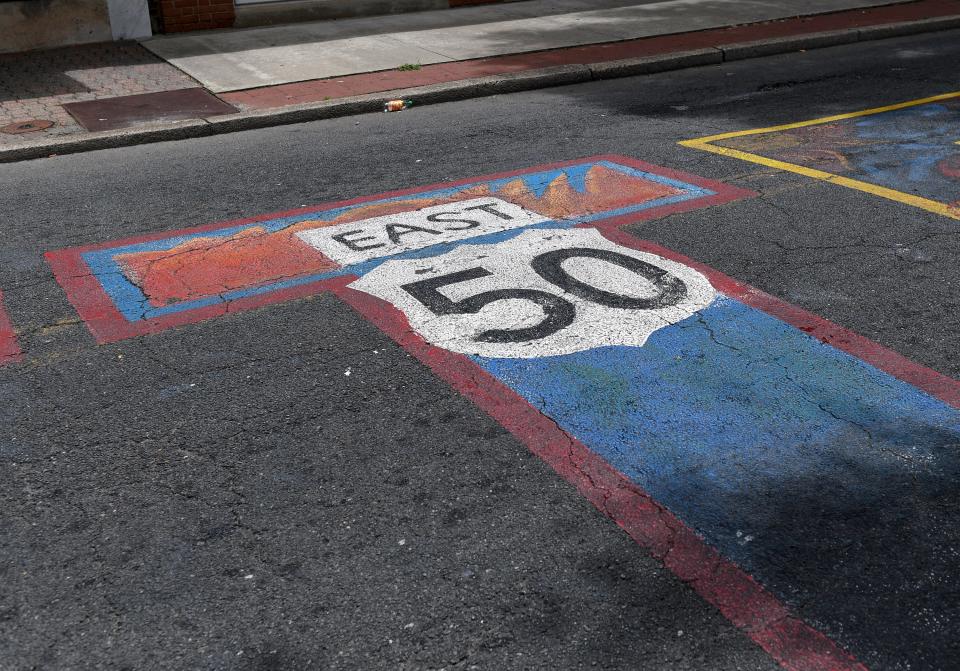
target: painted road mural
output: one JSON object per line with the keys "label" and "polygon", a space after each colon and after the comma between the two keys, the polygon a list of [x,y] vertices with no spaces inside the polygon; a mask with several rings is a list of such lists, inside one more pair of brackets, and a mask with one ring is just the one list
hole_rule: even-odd
{"label": "painted road mural", "polygon": [[949,217],[960,219],[960,92],[943,95],[872,109],[773,127],[727,133],[686,141],[681,144],[822,179],[919,207]]}
{"label": "painted road mural", "polygon": [[621,216],[639,219],[724,201],[747,193],[721,185],[709,188],[701,181],[682,181],[665,170],[649,171],[642,164],[589,159],[556,167],[405,192],[202,228],[50,253],[47,257],[72,300],[101,343],[203,319],[234,310],[324,290],[323,281],[368,272],[388,256],[448,248],[459,240],[491,241],[505,239],[526,227],[572,225]]}
{"label": "painted road mural", "polygon": [[3,293],[0,291],[0,366],[21,360],[22,355],[16,335],[3,304]]}
{"label": "painted road mural", "polygon": [[718,205],[755,194],[623,157],[604,156],[216,226],[50,253],[56,275],[95,336],[105,342],[320,291],[332,291],[490,414],[774,657],[792,669],[863,669],[857,649],[879,651],[885,666],[904,667],[943,646],[960,615],[939,608],[955,585],[960,556],[937,531],[960,523],[960,512],[946,504],[960,472],[960,384],[675,252],[643,241],[621,227],[668,213]]}

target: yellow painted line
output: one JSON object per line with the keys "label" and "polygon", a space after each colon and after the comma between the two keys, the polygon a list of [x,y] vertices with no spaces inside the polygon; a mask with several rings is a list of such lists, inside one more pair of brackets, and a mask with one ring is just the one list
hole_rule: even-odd
{"label": "yellow painted line", "polygon": [[960,91],[865,110],[841,114],[805,121],[762,128],[731,132],[682,141],[680,145],[743,160],[802,175],[875,195],[923,209],[947,217],[960,220],[960,209],[947,204],[874,184],[795,164],[785,162],[740,150],[710,144],[721,140],[776,132],[887,112],[949,99],[960,98]]}
{"label": "yellow painted line", "polygon": [[960,92],[953,92],[935,96],[859,111],[835,115],[806,121],[748,130],[730,132],[695,139],[702,142],[714,142],[719,140],[750,135],[767,133],[786,130],[815,125],[891,111],[960,97]]}

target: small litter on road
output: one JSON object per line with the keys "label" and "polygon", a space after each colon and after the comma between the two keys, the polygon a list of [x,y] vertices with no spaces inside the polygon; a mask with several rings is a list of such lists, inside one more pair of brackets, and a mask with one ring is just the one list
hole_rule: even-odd
{"label": "small litter on road", "polygon": [[384,112],[395,112],[404,110],[413,105],[413,100],[395,99],[386,102],[384,106]]}

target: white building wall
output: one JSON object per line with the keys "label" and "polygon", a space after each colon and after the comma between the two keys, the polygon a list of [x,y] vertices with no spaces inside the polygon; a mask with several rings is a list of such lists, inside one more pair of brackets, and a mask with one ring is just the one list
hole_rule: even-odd
{"label": "white building wall", "polygon": [[115,40],[126,39],[138,39],[152,36],[148,4],[147,0],[108,0],[108,6],[112,35]]}
{"label": "white building wall", "polygon": [[120,39],[135,39],[151,36],[147,0],[18,0],[11,2],[0,2],[0,53],[9,53]]}

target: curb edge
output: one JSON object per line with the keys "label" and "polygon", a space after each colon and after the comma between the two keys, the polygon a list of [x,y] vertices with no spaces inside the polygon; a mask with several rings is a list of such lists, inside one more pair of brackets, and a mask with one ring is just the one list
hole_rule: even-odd
{"label": "curb edge", "polygon": [[0,149],[0,163],[21,161],[57,155],[192,138],[376,112],[380,110],[384,99],[415,97],[418,106],[608,79],[655,73],[826,47],[960,28],[960,15],[933,18],[754,41],[660,55],[586,64],[564,65],[361,95],[329,101],[182,121],[93,133],[74,139],[51,139]]}

